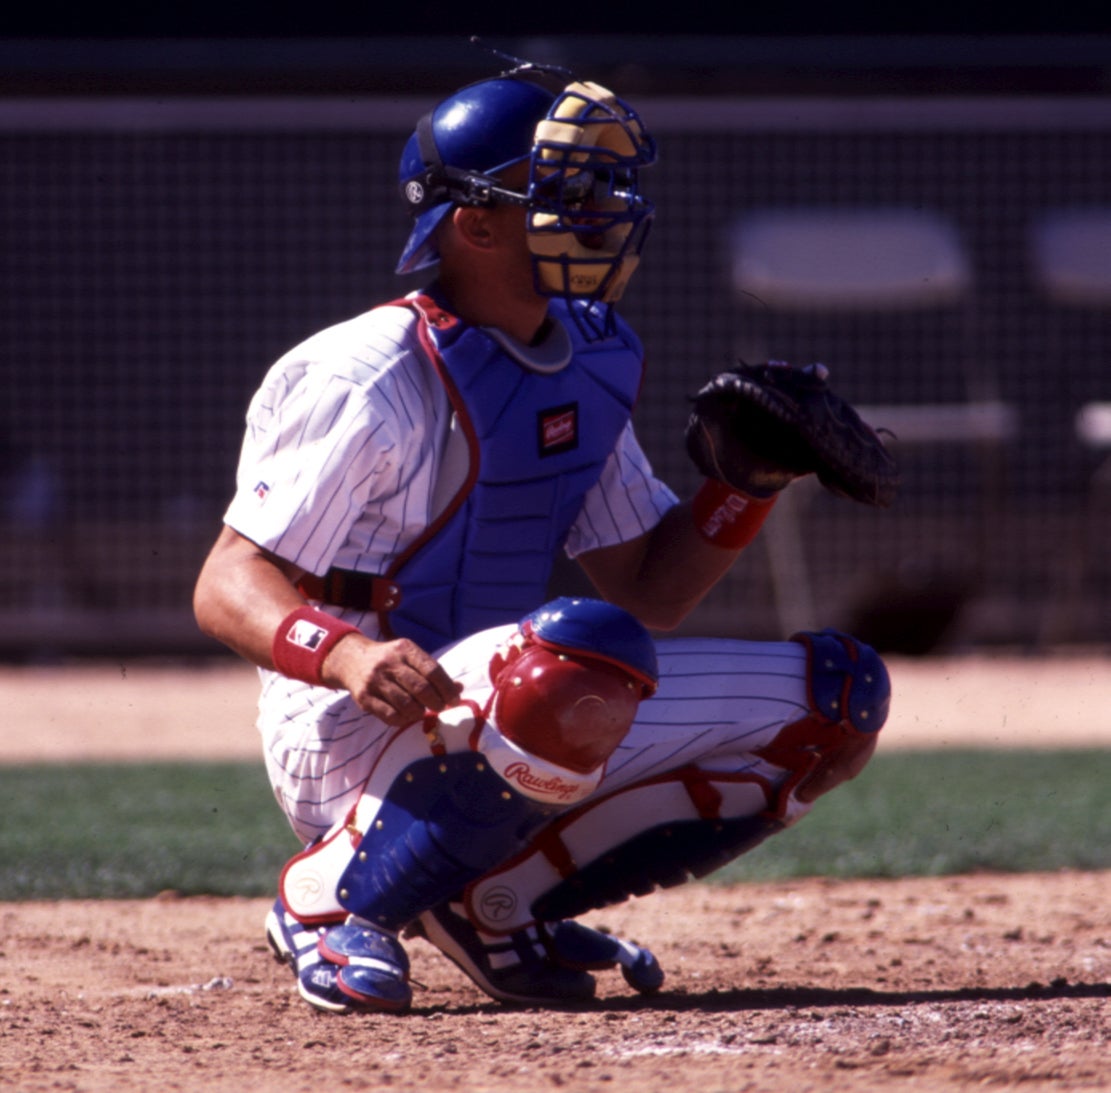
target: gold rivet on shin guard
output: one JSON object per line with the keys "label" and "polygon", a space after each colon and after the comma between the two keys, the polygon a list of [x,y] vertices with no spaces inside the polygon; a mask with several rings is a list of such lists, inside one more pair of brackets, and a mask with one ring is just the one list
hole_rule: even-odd
{"label": "gold rivet on shin guard", "polygon": [[339,889],[339,895],[340,899],[345,900],[349,898],[349,891],[346,889]]}
{"label": "gold rivet on shin guard", "polygon": [[366,862],[368,857],[366,851],[361,851],[358,856],[360,862]]}

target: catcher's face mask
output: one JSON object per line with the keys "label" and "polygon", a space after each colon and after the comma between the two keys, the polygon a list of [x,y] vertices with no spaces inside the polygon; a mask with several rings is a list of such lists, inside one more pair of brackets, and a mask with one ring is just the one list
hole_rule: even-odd
{"label": "catcher's face mask", "polygon": [[656,146],[632,109],[601,85],[576,81],[563,90],[537,128],[530,166],[528,229],[537,289],[544,294],[612,303],[620,299],[636,267],[652,221],[654,206],[638,193],[638,170],[656,161]]}

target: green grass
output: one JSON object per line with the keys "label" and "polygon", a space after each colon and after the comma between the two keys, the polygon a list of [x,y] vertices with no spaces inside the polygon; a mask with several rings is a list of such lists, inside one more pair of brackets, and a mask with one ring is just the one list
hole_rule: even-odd
{"label": "green grass", "polygon": [[1048,751],[969,751],[901,752],[877,755],[858,778],[817,801],[810,815],[717,873],[714,880],[768,879],[810,875],[871,876],[939,875],[985,871],[1011,872],[1111,868],[1111,750]]}
{"label": "green grass", "polygon": [[0,899],[146,897],[170,889],[186,894],[261,895],[273,892],[281,866],[300,847],[274,800],[261,764],[192,764],[41,766],[0,769],[0,800],[4,801],[0,846]]}
{"label": "green grass", "polygon": [[[880,753],[859,778],[819,801],[809,816],[712,877],[715,882],[795,877],[936,875],[977,871],[1026,871],[1111,868],[1111,751],[1009,752],[949,751]],[[35,766],[0,768],[3,821],[0,830],[0,900],[148,897],[166,889],[189,894],[264,896],[273,892],[281,866],[299,846],[273,800],[261,764],[198,764]]]}

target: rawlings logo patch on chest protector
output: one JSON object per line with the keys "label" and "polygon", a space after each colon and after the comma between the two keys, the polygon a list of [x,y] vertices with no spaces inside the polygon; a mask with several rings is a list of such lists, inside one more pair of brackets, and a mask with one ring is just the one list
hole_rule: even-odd
{"label": "rawlings logo patch on chest protector", "polygon": [[543,457],[571,451],[578,447],[578,402],[539,411],[537,416],[538,428],[538,456]]}

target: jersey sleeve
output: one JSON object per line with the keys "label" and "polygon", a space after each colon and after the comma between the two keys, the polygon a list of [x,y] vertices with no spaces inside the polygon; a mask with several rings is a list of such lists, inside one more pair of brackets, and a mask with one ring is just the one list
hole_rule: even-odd
{"label": "jersey sleeve", "polygon": [[568,536],[566,550],[570,558],[600,547],[611,546],[637,537],[654,527],[668,510],[678,503],[677,494],[656,477],[630,423],[624,429],[613,451],[606,460],[599,480],[586,495],[582,508]]}
{"label": "jersey sleeve", "polygon": [[396,368],[370,369],[366,360],[338,355],[299,358],[296,351],[273,368],[251,402],[236,478],[236,493],[225,515],[225,523],[255,543],[310,572],[325,574],[361,514],[375,498],[394,496],[402,489],[403,469],[407,463],[407,446],[419,442],[420,404],[425,395]]}

